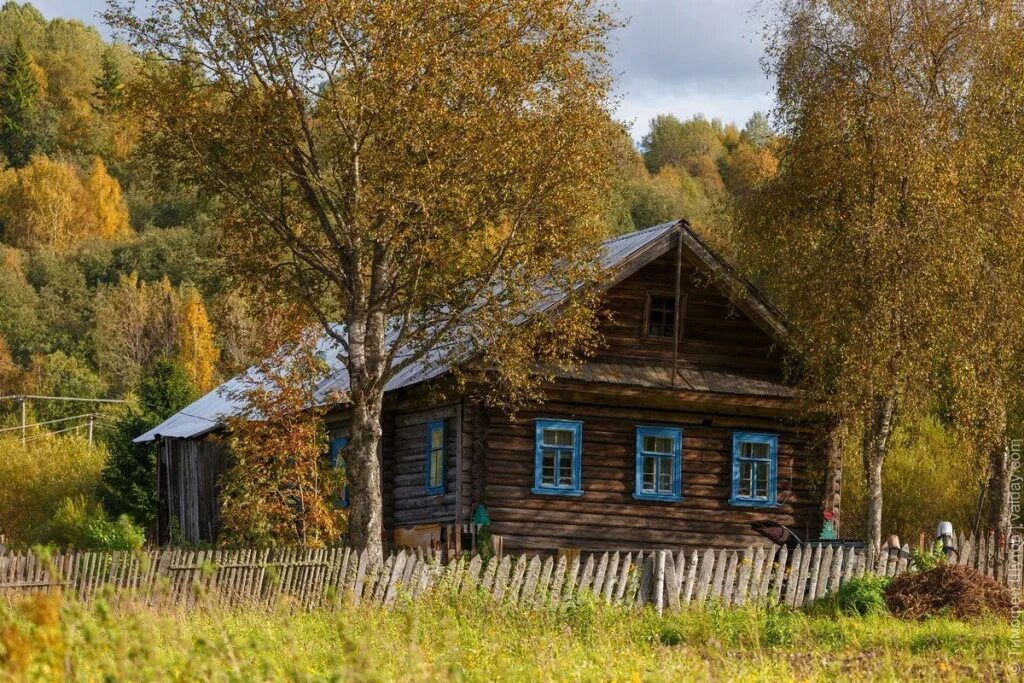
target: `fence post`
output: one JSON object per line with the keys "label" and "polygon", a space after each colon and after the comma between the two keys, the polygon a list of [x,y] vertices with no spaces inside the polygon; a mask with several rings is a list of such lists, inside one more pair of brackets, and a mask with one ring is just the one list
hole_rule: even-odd
{"label": "fence post", "polygon": [[666,562],[665,558],[666,550],[659,550],[656,557],[654,591],[656,613],[660,615],[663,613],[664,601],[665,567]]}

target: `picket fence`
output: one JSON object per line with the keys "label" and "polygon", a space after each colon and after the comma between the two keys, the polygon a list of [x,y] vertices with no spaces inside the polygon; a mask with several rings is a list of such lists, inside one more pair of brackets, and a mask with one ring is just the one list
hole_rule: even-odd
{"label": "picket fence", "polygon": [[[497,600],[533,607],[552,606],[585,592],[606,603],[675,610],[712,601],[727,605],[772,601],[798,608],[823,596],[848,579],[868,573],[895,576],[911,567],[909,546],[875,553],[870,565],[863,549],[824,547],[812,544],[790,550],[780,547],[603,553],[586,555],[563,553],[546,557],[521,555],[456,557],[443,564],[435,553],[406,550],[389,554],[382,563],[372,564],[365,555],[347,548],[189,551],[178,549],[131,552],[58,554],[48,557],[28,553],[0,555],[0,596],[8,599],[28,593],[61,590],[87,602],[101,596],[109,600],[132,600],[154,605],[287,605],[304,609],[335,608],[350,604],[391,605],[402,599],[415,599],[439,587],[458,592],[482,591]],[[1019,589],[1021,554],[1008,552],[983,538],[977,545],[964,538],[959,560]]]}

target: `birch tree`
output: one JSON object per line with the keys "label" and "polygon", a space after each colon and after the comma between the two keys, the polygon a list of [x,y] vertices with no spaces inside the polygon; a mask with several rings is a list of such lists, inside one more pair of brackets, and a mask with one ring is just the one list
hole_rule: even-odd
{"label": "birch tree", "polygon": [[[514,399],[536,391],[534,365],[565,364],[594,340],[589,287],[574,287],[593,279],[615,130],[610,124],[605,43],[614,23],[599,0],[504,0],[487,3],[464,0],[371,0],[152,0],[137,12],[130,1],[112,0],[105,18],[150,61],[138,84],[128,90],[127,105],[144,117],[149,142],[183,178],[217,195],[225,210],[224,242],[228,260],[244,280],[266,295],[299,301],[337,345],[351,382],[344,400],[354,416],[345,465],[351,493],[348,524],[352,545],[380,555],[382,530],[381,474],[378,458],[383,393],[390,380],[414,364],[475,356],[496,396]],[[557,316],[537,316],[545,293],[534,285],[543,278],[546,288],[572,292]]]}
{"label": "birch tree", "polygon": [[878,547],[882,536],[882,471],[893,426],[900,412],[927,410],[939,390],[951,380],[949,365],[965,359],[981,328],[964,294],[979,278],[978,245],[990,235],[983,226],[965,226],[959,221],[979,218],[980,195],[965,183],[969,154],[962,137],[979,57],[995,18],[1012,19],[1009,3],[979,3],[969,0],[783,0],[764,65],[776,81],[778,103],[775,115],[785,141],[778,175],[749,198],[739,227],[747,263],[766,281],[793,320],[804,383],[812,398],[825,404],[850,425],[857,425],[869,496],[866,525],[869,542]]}

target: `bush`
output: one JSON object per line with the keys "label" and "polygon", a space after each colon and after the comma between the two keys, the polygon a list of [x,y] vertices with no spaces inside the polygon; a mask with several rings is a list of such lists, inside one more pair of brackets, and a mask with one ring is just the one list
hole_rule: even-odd
{"label": "bush", "polygon": [[59,547],[83,550],[101,551],[138,549],[144,544],[145,536],[142,529],[134,525],[126,515],[121,515],[116,521],[111,520],[99,504],[81,496],[74,498],[68,498],[61,502],[52,520],[49,534],[51,542]]}
{"label": "bush", "polygon": [[[883,474],[884,526],[886,533],[898,534],[902,539],[915,539],[921,531],[932,531],[939,520],[950,520],[956,529],[971,528],[980,483],[984,478],[984,462],[967,441],[959,437],[936,417],[925,417],[898,425],[892,436]],[[841,535],[852,538],[863,537],[867,497],[863,465],[856,438],[844,452]]]}
{"label": "bush", "polygon": [[83,498],[92,500],[106,459],[106,450],[100,447],[90,447],[84,438],[76,437],[57,437],[35,432],[24,447],[19,438],[12,436],[0,438],[0,534],[6,535],[9,545],[16,548],[50,543],[54,513],[65,499]]}
{"label": "bush", "polygon": [[891,581],[890,577],[871,575],[853,578],[841,584],[836,591],[821,599],[814,608],[835,614],[851,616],[866,616],[887,614],[888,610],[885,597],[885,591]]}

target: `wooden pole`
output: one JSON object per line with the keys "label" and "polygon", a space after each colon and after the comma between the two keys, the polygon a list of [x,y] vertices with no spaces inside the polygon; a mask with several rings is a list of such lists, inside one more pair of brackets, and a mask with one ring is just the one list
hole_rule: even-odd
{"label": "wooden pole", "polygon": [[90,415],[88,419],[88,444],[91,448],[93,444],[94,419],[95,415]]}
{"label": "wooden pole", "polygon": [[685,228],[680,221],[677,237],[676,262],[675,289],[675,310],[673,330],[673,361],[672,388],[675,389],[677,385],[678,365],[678,355],[681,308],[681,270],[682,248],[682,232]]}
{"label": "wooden pole", "polygon": [[23,448],[26,444],[27,440],[27,403],[25,397],[21,397],[21,422],[22,442]]}

